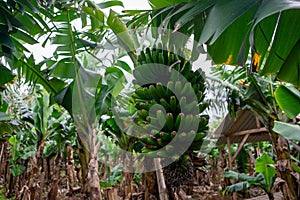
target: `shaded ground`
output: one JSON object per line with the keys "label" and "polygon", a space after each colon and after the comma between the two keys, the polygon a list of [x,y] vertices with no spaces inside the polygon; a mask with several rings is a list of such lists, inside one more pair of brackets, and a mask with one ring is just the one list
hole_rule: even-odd
{"label": "shaded ground", "polygon": [[[210,168],[199,170],[196,171],[196,176],[194,182],[193,190],[190,195],[188,193],[184,199],[199,200],[232,200],[232,195],[223,196],[222,192],[229,183],[227,179],[226,181],[223,176],[223,172],[224,168],[220,167],[220,165],[211,163],[212,164]],[[61,171],[59,185],[58,198],[56,199],[63,200],[80,200],[85,199],[84,195],[80,191],[80,186],[71,194],[68,189],[68,179],[66,175],[65,171]],[[264,191],[259,188],[253,188],[248,191],[238,193],[238,200],[243,199],[260,200],[267,199],[265,195]],[[118,190],[120,190],[119,186],[115,186],[115,188],[103,188],[104,196],[109,196],[108,200],[112,200],[125,199],[118,196]],[[144,195],[144,188],[140,183],[139,185],[133,184],[133,192],[130,199],[137,200],[142,200]],[[4,196],[5,192],[3,178],[0,178],[0,200],[8,199]],[[281,194],[276,194],[276,200],[281,199]],[[153,200],[158,199],[154,197]]]}
{"label": "shaded ground", "polygon": [[[210,186],[206,185],[197,185],[199,186],[194,186],[193,193],[192,195],[187,195],[187,199],[194,200],[231,200],[232,196],[230,195],[226,196],[222,196],[221,192],[219,187],[214,185]],[[264,200],[268,199],[267,197],[261,189],[257,188],[251,188],[248,193],[242,192],[238,194],[238,199],[257,200]],[[67,191],[63,188],[59,190],[58,199],[63,200],[80,200],[85,199],[83,195],[78,191],[78,192],[73,194],[73,196],[68,196],[71,195],[65,192]],[[131,199],[138,200],[142,200],[143,198],[143,192],[139,192],[141,193],[137,193],[133,194],[133,198]],[[6,200],[8,199],[4,196],[5,190],[1,185],[0,190],[0,200]],[[280,193],[275,193],[275,200],[281,200],[282,198],[282,194]],[[249,195],[246,199],[245,195],[246,196]],[[10,200],[11,200],[15,198],[10,198]],[[108,189],[104,189],[105,191]],[[119,198],[120,200],[123,198]]]}

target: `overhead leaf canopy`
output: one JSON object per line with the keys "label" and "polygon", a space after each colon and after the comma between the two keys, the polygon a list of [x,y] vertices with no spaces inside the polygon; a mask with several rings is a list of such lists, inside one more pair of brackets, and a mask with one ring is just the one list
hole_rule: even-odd
{"label": "overhead leaf canopy", "polygon": [[[171,6],[162,8],[158,6],[158,2],[153,0],[149,0],[156,9],[150,14],[152,19],[149,23],[153,26],[158,26],[163,25],[186,34],[194,33],[197,42],[208,44],[208,51],[213,60],[217,64],[224,64],[244,66],[247,62],[249,50],[251,51],[252,71],[258,72],[262,75],[276,74],[277,79],[294,84],[296,87],[300,88],[300,69],[299,65],[300,51],[300,34],[296,34],[300,31],[300,26],[299,22],[300,18],[300,2],[296,0],[267,0],[263,1],[253,0],[208,0],[188,2],[174,5],[169,2],[160,6]],[[198,7],[202,9],[192,9]]]}

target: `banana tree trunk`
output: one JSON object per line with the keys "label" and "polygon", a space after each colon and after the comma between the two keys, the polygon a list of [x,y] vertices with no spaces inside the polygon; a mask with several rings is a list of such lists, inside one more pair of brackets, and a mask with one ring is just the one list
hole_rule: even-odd
{"label": "banana tree trunk", "polygon": [[37,144],[37,150],[35,155],[31,160],[31,168],[32,168],[30,173],[27,185],[27,189],[28,187],[30,191],[30,199],[34,199],[32,200],[38,199],[42,199],[43,189],[42,185],[41,185],[44,179],[44,173],[42,173],[43,162],[42,161],[43,157],[43,153],[45,142],[46,141],[39,140]]}
{"label": "banana tree trunk", "polygon": [[90,156],[88,168],[87,173],[87,179],[85,189],[86,187],[86,193],[89,200],[102,200],[102,197],[100,187],[100,182],[98,168],[99,168],[98,161],[97,152],[95,153],[96,152],[92,153],[91,152]]}
{"label": "banana tree trunk", "polygon": [[74,164],[73,149],[71,145],[69,144],[67,144],[66,147],[66,153],[67,151],[66,160],[66,169],[68,180],[68,188],[71,195],[73,195],[73,192],[74,190],[77,186],[77,182],[78,182],[77,178]]}
{"label": "banana tree trunk", "polygon": [[273,193],[267,193],[267,197],[268,195],[269,200],[274,200],[274,197]]}
{"label": "banana tree trunk", "polygon": [[271,129],[273,129],[274,121],[270,122],[269,130],[274,150],[277,156],[277,170],[280,176],[285,182],[283,190],[283,194],[285,199],[288,200],[297,200],[296,185],[297,185],[295,181],[293,179],[291,174],[292,170],[291,163],[290,150],[288,141],[283,137],[278,134]]}
{"label": "banana tree trunk", "polygon": [[144,199],[147,200],[153,199],[153,197],[158,196],[158,191],[157,186],[156,175],[155,171],[153,172],[147,172],[143,173],[143,179],[145,188]]}
{"label": "banana tree trunk", "polygon": [[6,195],[9,195],[5,197],[7,197],[11,196],[11,195],[8,188],[9,188],[9,185],[11,177],[10,169],[9,156],[9,143],[7,140],[3,142],[2,147],[0,161],[0,175],[2,175],[4,179],[3,181],[6,189]]}
{"label": "banana tree trunk", "polygon": [[[132,197],[131,196],[133,191],[132,191],[133,173],[123,171],[122,174],[123,179],[121,185],[122,190],[121,192],[121,196],[125,199],[132,199]],[[131,158],[125,155],[123,159],[123,167],[126,168],[130,168],[132,163]]]}
{"label": "banana tree trunk", "polygon": [[61,154],[59,151],[58,154],[55,160],[55,166],[54,168],[51,182],[52,182],[50,191],[49,191],[48,195],[48,199],[55,200],[57,199],[57,196],[59,187],[60,173],[61,166],[60,165],[61,158]]}
{"label": "banana tree trunk", "polygon": [[[78,138],[78,150],[80,165],[80,170],[81,172],[79,178],[81,185],[84,186],[86,181],[88,165],[88,159],[89,155],[87,150],[84,149],[84,147],[81,142],[80,138]],[[86,151],[87,153],[87,154],[85,153]]]}
{"label": "banana tree trunk", "polygon": [[[84,138],[82,137],[78,137],[80,162],[82,173],[82,184],[83,186],[82,191],[85,193],[88,200],[102,200],[102,198],[100,186],[100,182],[98,168],[99,170],[98,157],[98,151],[100,144],[101,143],[95,144],[96,138],[96,132],[89,129],[90,131],[89,130],[90,135]],[[82,141],[82,139],[86,139],[89,138],[89,140]],[[89,146],[85,145],[89,143]],[[83,137],[82,133],[78,133],[82,135]]]}
{"label": "banana tree trunk", "polygon": [[[133,162],[132,157],[125,154],[123,156],[122,154],[123,164],[123,168],[127,170],[125,171],[123,171],[122,174],[123,179],[121,184],[121,188],[120,195],[125,199],[132,199],[133,187],[133,182],[134,174],[131,172],[129,171],[133,171],[132,164]],[[123,141],[127,142],[123,144],[126,148],[126,151],[129,152],[133,152],[134,142],[131,138],[129,138],[126,136],[124,136]],[[129,172],[126,172],[127,171]]]}

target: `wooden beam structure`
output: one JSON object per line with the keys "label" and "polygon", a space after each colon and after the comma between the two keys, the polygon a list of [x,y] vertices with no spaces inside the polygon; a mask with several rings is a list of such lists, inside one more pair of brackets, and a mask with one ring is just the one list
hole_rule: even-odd
{"label": "wooden beam structure", "polygon": [[234,137],[246,135],[251,134],[265,132],[269,131],[264,127],[260,127],[262,128],[258,128],[246,130],[243,131],[233,132],[226,135],[222,135],[219,137]]}
{"label": "wooden beam structure", "polygon": [[251,134],[246,134],[248,135],[245,135],[242,141],[239,145],[237,150],[234,155],[232,159],[234,160],[232,161],[234,161],[241,150],[246,142],[250,135]]}

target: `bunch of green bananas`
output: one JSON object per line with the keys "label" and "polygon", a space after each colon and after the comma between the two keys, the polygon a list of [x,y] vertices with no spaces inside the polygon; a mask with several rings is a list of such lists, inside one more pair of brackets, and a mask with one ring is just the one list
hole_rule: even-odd
{"label": "bunch of green bananas", "polygon": [[[138,59],[138,63],[135,67],[134,74],[136,90],[132,96],[132,100],[137,110],[139,124],[144,126],[145,133],[149,134],[138,139],[144,144],[143,153],[150,153],[167,145],[164,151],[159,151],[159,156],[163,157],[168,155],[180,147],[175,147],[168,145],[175,137],[180,140],[184,140],[190,137],[194,138],[188,150],[199,150],[208,129],[208,116],[200,114],[207,108],[208,104],[204,100],[206,87],[205,84],[205,74],[200,70],[193,71],[191,63],[183,57],[168,50],[160,44],[158,47],[148,48],[141,52]],[[157,103],[156,109],[152,109]],[[195,127],[192,131],[189,127]],[[186,126],[187,129],[181,128]]]}

